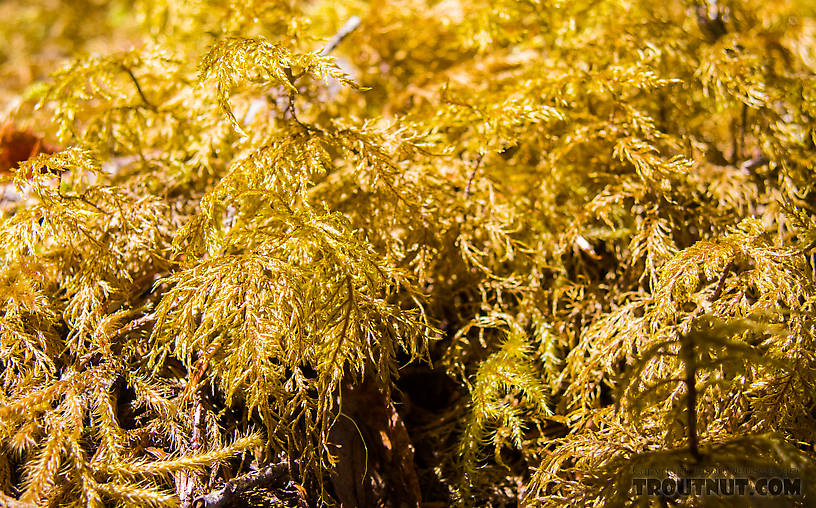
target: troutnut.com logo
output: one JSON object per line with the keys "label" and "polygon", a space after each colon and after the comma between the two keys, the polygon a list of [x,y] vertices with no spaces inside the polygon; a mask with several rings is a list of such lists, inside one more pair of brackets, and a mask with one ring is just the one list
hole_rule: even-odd
{"label": "troutnut.com logo", "polygon": [[637,471],[632,480],[633,491],[638,496],[657,496],[669,498],[693,496],[756,496],[763,497],[802,496],[802,481],[797,470],[742,470],[728,469],[719,470],[706,469],[702,470],[686,469],[677,470],[652,470]]}

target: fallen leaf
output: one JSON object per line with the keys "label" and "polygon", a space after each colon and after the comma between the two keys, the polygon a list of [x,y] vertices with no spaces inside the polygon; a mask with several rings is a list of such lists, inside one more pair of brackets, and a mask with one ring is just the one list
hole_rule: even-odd
{"label": "fallen leaf", "polygon": [[19,166],[19,163],[39,154],[43,153],[49,154],[59,151],[57,147],[44,141],[42,136],[38,136],[27,129],[23,130],[17,129],[12,122],[8,121],[0,127],[0,173],[8,173]]}

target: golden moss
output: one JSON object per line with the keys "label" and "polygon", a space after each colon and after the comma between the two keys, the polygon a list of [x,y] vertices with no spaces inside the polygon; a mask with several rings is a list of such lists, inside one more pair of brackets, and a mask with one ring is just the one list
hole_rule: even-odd
{"label": "golden moss", "polygon": [[[704,466],[796,469],[806,478],[814,469],[816,179],[816,9],[807,1],[470,1],[339,2],[152,0],[126,3],[6,0],[0,36],[0,93],[5,119],[50,144],[4,177],[0,251],[0,437],[9,472],[0,482],[9,498],[40,505],[182,505],[253,467],[287,463],[290,497],[317,505],[355,502],[340,484],[354,454],[351,442],[337,442],[345,397],[358,397],[373,379],[393,435],[365,433],[366,421],[353,422],[362,440],[412,464],[426,501],[466,505],[649,504],[631,488],[636,471]],[[694,506],[743,500],[689,496],[678,501]],[[397,380],[405,369],[418,369],[426,381]],[[378,464],[385,463],[366,447],[363,470]],[[803,497],[784,501],[809,503],[815,494],[807,484]],[[453,388],[433,391],[433,375]]]}

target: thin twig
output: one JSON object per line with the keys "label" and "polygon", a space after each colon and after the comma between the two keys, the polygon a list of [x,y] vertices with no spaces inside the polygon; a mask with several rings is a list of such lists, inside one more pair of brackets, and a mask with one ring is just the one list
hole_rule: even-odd
{"label": "thin twig", "polygon": [[481,153],[476,160],[476,163],[469,176],[464,192],[465,198],[469,197],[471,193],[471,186],[474,179],[479,169],[484,157],[484,153]]}
{"label": "thin twig", "polygon": [[131,69],[124,65],[121,65],[122,69],[126,72],[134,84],[139,96],[148,108],[155,111],[157,110],[156,106],[151,103],[146,97],[137,79],[131,70]]}
{"label": "thin twig", "polygon": [[[328,42],[326,46],[317,55],[327,57],[345,38],[358,28],[361,23],[361,19],[357,16],[352,16]],[[289,113],[296,123],[307,130],[316,130],[303,123],[297,118],[295,106],[295,98],[294,93],[290,91],[288,99],[288,104],[283,114]],[[295,86],[297,81],[307,72],[303,69],[299,74],[294,75],[290,67],[284,68],[285,75],[293,87]]]}
{"label": "thin twig", "polygon": [[[326,46],[317,54],[320,56],[327,56],[349,35],[361,25],[361,19],[357,16],[352,16],[328,42]],[[301,78],[306,73],[305,69],[296,75],[292,75],[291,69],[287,67],[283,70],[294,87],[295,82]]]}
{"label": "thin twig", "polygon": [[361,25],[361,18],[357,16],[351,16],[334,36],[330,39],[325,47],[319,53],[320,56],[326,56],[332,52],[339,44],[355,30]]}
{"label": "thin twig", "polygon": [[125,335],[135,330],[140,329],[151,324],[155,323],[156,319],[155,314],[151,313],[135,319],[120,329],[114,334],[112,338],[117,338]]}
{"label": "thin twig", "polygon": [[716,301],[721,295],[724,288],[725,282],[727,277],[729,273],[732,269],[734,264],[732,260],[726,266],[721,275],[717,285],[713,294],[709,297],[709,301],[712,302]]}
{"label": "thin twig", "polygon": [[190,449],[195,451],[201,448],[203,444],[202,439],[203,434],[202,429],[204,425],[203,416],[203,412],[202,397],[199,391],[194,394],[194,409],[192,434],[190,440]]}

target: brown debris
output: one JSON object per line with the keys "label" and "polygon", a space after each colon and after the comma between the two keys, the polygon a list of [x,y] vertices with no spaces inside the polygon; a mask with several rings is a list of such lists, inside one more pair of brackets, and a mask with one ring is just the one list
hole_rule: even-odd
{"label": "brown debris", "polygon": [[22,130],[17,128],[11,121],[6,121],[0,128],[0,173],[8,173],[19,166],[19,163],[24,161],[41,153],[50,154],[60,150],[56,146],[44,141],[43,137],[35,134],[29,129]]}
{"label": "brown debris", "polygon": [[340,446],[337,452],[338,464],[332,483],[341,506],[414,508],[422,504],[419,482],[414,463],[414,449],[406,428],[394,405],[378,388],[374,380],[366,379],[363,383],[354,385],[347,382],[342,394],[343,408],[342,416],[337,420],[330,434],[330,441]]}

